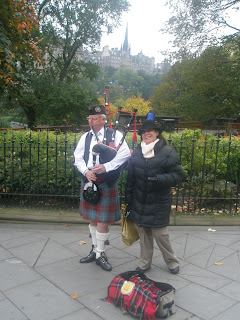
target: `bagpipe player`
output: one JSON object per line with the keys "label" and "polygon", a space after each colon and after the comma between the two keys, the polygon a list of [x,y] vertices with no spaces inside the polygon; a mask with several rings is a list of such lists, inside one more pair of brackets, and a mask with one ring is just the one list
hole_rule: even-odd
{"label": "bagpipe player", "polygon": [[[74,155],[75,159],[74,164],[83,176],[81,184],[80,205],[80,216],[90,221],[89,228],[92,241],[92,248],[89,254],[85,257],[79,260],[80,263],[86,263],[95,262],[104,270],[111,271],[112,267],[108,260],[105,250],[106,243],[109,238],[109,225],[121,219],[121,212],[120,203],[117,185],[117,180],[124,165],[131,156],[129,148],[125,140],[122,143],[114,158],[104,163],[101,163],[101,157],[92,153],[93,147],[99,144],[107,146],[112,142],[113,129],[106,127],[106,113],[104,105],[95,105],[89,107],[89,114],[88,119],[90,131],[83,134],[80,139],[75,150]],[[91,183],[97,186],[100,197],[97,203],[91,203],[85,200],[84,195],[86,183]],[[114,142],[115,148],[119,144],[123,137],[122,133],[117,130],[113,133],[115,138]],[[109,151],[104,150],[105,159]]]}

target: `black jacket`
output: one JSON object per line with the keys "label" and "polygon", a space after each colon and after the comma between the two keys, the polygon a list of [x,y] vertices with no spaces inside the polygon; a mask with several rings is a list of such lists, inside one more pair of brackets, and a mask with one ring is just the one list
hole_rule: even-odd
{"label": "black jacket", "polygon": [[[145,159],[143,156],[141,147],[139,144],[134,151],[130,160],[130,164],[127,181],[125,189],[125,196],[126,202],[131,208],[130,218],[139,226],[152,227],[163,227],[169,225],[169,217],[171,209],[170,194],[170,189],[182,181],[184,174],[183,170],[180,164],[180,160],[175,150],[168,146],[165,146],[161,140],[155,144],[154,150],[155,156],[149,159]],[[157,181],[149,181],[148,177],[157,176]]]}

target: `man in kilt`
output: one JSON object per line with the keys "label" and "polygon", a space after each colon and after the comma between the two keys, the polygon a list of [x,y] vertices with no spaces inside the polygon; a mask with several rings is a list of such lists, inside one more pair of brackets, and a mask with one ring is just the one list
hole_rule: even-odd
{"label": "man in kilt", "polygon": [[[92,150],[93,146],[100,142],[108,145],[113,134],[113,130],[105,127],[106,117],[105,107],[101,105],[90,106],[88,119],[91,130],[82,135],[74,153],[75,160],[74,164],[83,175],[81,187],[80,204],[80,214],[83,218],[90,221],[89,228],[92,241],[92,248],[87,257],[80,259],[80,263],[87,263],[95,261],[103,270],[111,271],[112,267],[108,260],[105,251],[105,245],[109,237],[109,225],[121,219],[121,215],[120,204],[117,185],[117,180],[123,165],[130,158],[130,151],[125,140],[114,158],[106,163],[100,164],[98,155],[96,158],[96,165],[94,165]],[[100,192],[100,198],[95,205],[84,200],[83,195],[84,186],[86,182],[93,182],[97,185]],[[116,131],[114,145],[117,147],[122,138],[122,134],[118,131]]]}

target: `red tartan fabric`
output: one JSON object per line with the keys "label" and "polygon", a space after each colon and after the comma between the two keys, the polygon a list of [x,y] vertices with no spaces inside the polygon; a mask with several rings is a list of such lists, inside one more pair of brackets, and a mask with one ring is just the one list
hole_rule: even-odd
{"label": "red tartan fabric", "polygon": [[121,276],[119,276],[113,279],[108,289],[108,297],[105,301],[112,303],[116,306],[121,307],[129,312],[135,316],[145,320],[156,320],[155,316],[158,303],[159,303],[161,295],[166,293],[157,288],[151,280],[141,280],[140,277],[133,277],[128,281],[135,282],[135,287],[129,295],[123,295],[121,292],[121,288],[125,281]]}

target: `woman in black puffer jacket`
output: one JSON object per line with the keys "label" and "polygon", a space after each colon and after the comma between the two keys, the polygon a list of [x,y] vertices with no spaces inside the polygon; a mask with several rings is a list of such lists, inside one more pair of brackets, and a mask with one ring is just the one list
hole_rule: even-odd
{"label": "woman in black puffer jacket", "polygon": [[179,272],[179,262],[172,249],[169,239],[168,231],[169,217],[171,209],[170,194],[171,187],[175,186],[182,181],[184,174],[183,170],[180,164],[180,160],[175,150],[168,146],[164,137],[154,121],[150,120],[146,120],[139,131],[142,138],[141,144],[137,146],[132,155],[125,190],[125,197],[130,213],[128,217],[134,222],[139,234],[141,251],[139,267],[135,270],[145,272],[151,267],[153,251],[153,240],[154,238],[163,255],[163,257],[171,273],[176,274]]}

